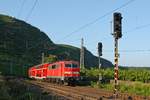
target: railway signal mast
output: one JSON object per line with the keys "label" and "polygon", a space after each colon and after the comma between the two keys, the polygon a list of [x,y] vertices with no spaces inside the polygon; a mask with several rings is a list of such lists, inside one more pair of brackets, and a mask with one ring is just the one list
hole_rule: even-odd
{"label": "railway signal mast", "polygon": [[114,64],[115,62],[114,71],[114,81],[115,83],[114,86],[115,84],[114,89],[114,95],[116,99],[118,95],[117,96],[118,84],[118,56],[119,58],[118,49],[118,38],[119,40],[122,36],[122,18],[121,13],[117,12],[116,11],[113,15],[113,34],[112,34],[114,38],[115,43],[114,47],[115,45],[115,50],[114,48],[115,53]]}
{"label": "railway signal mast", "polygon": [[[101,42],[99,42],[98,45],[98,57],[99,65],[99,69],[101,69],[101,61],[100,63],[102,54],[102,48],[103,46]],[[102,77],[100,73],[99,74],[99,83],[102,79]]]}

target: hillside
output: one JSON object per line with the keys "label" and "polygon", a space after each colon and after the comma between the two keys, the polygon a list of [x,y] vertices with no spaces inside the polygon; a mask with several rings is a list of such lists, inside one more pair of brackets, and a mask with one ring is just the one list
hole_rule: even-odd
{"label": "hillside", "polygon": [[[63,44],[59,45],[56,45],[58,46],[54,49],[50,51],[50,54],[58,55],[59,59],[72,59],[78,61],[79,61],[80,57],[79,59],[80,55],[80,49],[72,46],[66,45],[62,45]],[[98,66],[98,58],[95,56],[85,48],[84,47],[85,51],[85,66],[88,67],[94,67]],[[112,63],[107,60],[103,58],[101,58],[102,67],[112,67]]]}
{"label": "hillside", "polygon": [[[2,15],[0,15],[0,67],[0,73],[13,74],[19,75],[26,74],[26,71],[28,67],[36,64],[40,64],[41,62],[41,56],[43,51],[45,54],[45,56],[52,55],[53,55],[57,56],[58,60],[68,59],[68,60],[72,59],[78,61],[79,61],[79,59],[80,49],[75,47],[66,45],[62,45],[54,44],[46,34],[37,28],[25,22],[8,16]],[[85,65],[89,67],[94,67],[98,65],[97,57],[93,56],[88,50],[86,50],[85,55],[86,56],[85,61]],[[102,66],[112,66],[112,63],[104,59],[102,59]]]}

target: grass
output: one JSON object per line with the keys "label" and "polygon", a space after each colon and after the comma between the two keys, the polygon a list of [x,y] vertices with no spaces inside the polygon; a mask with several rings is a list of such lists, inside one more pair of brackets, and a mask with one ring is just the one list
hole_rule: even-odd
{"label": "grass", "polygon": [[[120,83],[118,87],[119,87],[118,90],[122,93],[127,93],[139,95],[146,96],[150,96],[150,83],[145,84],[147,83],[137,82],[132,82],[131,84],[129,83]],[[114,89],[114,85],[112,84],[98,84],[95,82],[91,82],[91,86],[95,88],[99,88],[109,90],[113,91],[112,90]]]}
{"label": "grass", "polygon": [[146,84],[141,82],[135,82],[131,84],[125,84],[123,83],[119,84],[119,91],[124,92],[131,93],[139,95],[148,96],[150,96],[150,84]]}
{"label": "grass", "polygon": [[59,99],[55,99],[55,98],[59,98],[61,97],[50,92],[43,91],[40,87],[31,85],[24,82],[19,81],[21,80],[15,79],[11,79],[7,80],[3,79],[0,76],[0,100],[50,100],[52,99],[50,98],[54,98],[54,99],[51,100],[57,100]]}

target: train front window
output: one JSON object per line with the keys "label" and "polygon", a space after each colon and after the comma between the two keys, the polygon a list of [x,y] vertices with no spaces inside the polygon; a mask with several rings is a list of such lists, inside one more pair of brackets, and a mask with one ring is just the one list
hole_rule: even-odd
{"label": "train front window", "polygon": [[76,64],[72,64],[72,68],[77,68],[79,66]]}
{"label": "train front window", "polygon": [[77,68],[79,66],[76,64],[65,64],[65,67],[70,68]]}

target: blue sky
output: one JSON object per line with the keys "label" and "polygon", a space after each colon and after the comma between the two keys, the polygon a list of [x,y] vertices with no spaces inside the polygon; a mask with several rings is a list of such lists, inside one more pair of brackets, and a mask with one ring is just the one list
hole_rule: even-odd
{"label": "blue sky", "polygon": [[[114,39],[111,33],[110,23],[112,20],[112,13],[108,13],[117,8],[120,8],[115,12],[121,12],[123,17],[122,23],[123,37],[119,41],[119,47],[120,53],[119,64],[126,66],[150,66],[150,49],[149,45],[150,41],[149,36],[150,38],[150,19],[149,21],[150,16],[149,12],[150,6],[150,0],[38,0],[36,5],[28,19],[26,19],[36,0],[25,0],[24,5],[22,5],[23,0],[0,0],[0,13],[15,17],[28,22],[29,23],[43,31],[50,37],[53,42],[60,44],[66,44],[75,46],[80,48],[80,40],[83,36],[85,43],[85,47],[89,50],[95,55],[97,55],[97,43],[102,41],[103,45],[103,55],[102,57],[114,62]],[[98,20],[94,23],[76,32],[79,28],[87,24],[92,22],[96,19],[106,14],[108,15]],[[125,4],[130,1],[133,1],[126,6],[121,8],[119,7]]]}

